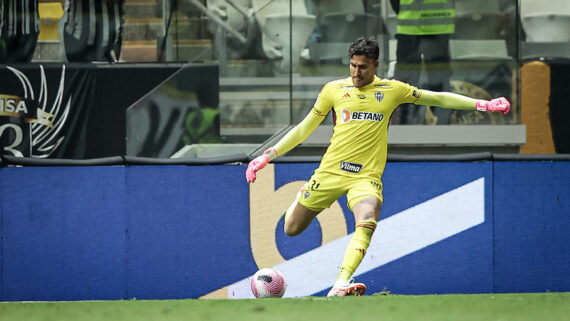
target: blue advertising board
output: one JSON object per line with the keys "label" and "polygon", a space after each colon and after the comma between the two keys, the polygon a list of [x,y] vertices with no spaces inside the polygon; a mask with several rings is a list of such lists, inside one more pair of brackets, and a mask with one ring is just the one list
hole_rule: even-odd
{"label": "blue advertising board", "polygon": [[553,162],[496,162],[495,167],[494,211],[495,215],[494,230],[495,271],[494,276],[496,292],[510,292],[514,290],[520,292],[570,291],[570,162],[551,161]]}
{"label": "blue advertising board", "polygon": [[[286,236],[283,231],[283,214],[318,164],[270,164],[260,172],[255,184],[246,184],[244,176],[245,165],[184,166],[25,167],[0,169],[0,227],[2,232],[0,299],[4,301],[32,300],[154,299],[201,298],[252,298],[248,278],[262,267],[274,267],[284,272],[288,285],[285,297],[324,295],[335,279],[347,244],[354,230],[354,220],[344,196],[321,213],[303,234],[295,237]],[[377,228],[365,258],[355,273],[356,280],[367,284],[369,294],[385,290],[402,294],[516,292],[527,291],[569,291],[570,239],[567,232],[570,228],[570,162],[389,162],[384,175],[384,202]]]}
{"label": "blue advertising board", "polygon": [[124,168],[118,167],[51,167],[47,168],[5,168],[0,171],[0,181],[2,220],[2,300],[55,300],[110,299],[124,297],[125,273],[125,209]]}

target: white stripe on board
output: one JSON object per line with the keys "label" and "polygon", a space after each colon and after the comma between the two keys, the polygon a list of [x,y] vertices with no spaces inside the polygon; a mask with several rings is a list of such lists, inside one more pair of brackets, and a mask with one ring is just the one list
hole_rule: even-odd
{"label": "white stripe on board", "polygon": [[[377,228],[364,259],[354,275],[355,277],[431,245],[473,227],[483,223],[485,219],[484,206],[484,177],[478,179],[378,222]],[[296,257],[274,267],[283,273],[287,281],[287,288],[284,297],[297,297],[308,296],[326,289],[330,287],[336,278],[346,247],[353,234],[349,234],[332,242]],[[228,297],[236,299],[253,298],[250,287],[250,277],[228,286]]]}

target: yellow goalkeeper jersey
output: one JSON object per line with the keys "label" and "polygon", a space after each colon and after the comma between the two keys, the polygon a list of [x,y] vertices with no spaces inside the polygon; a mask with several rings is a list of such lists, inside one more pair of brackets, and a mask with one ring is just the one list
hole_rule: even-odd
{"label": "yellow goalkeeper jersey", "polygon": [[423,94],[422,90],[397,80],[381,79],[375,76],[373,82],[361,88],[355,88],[350,77],[329,82],[323,87],[311,112],[320,116],[326,116],[331,110],[333,114],[334,129],[330,144],[317,170],[352,177],[368,177],[380,179],[386,165],[388,138],[388,127],[391,114],[400,103],[414,103],[421,98]]}

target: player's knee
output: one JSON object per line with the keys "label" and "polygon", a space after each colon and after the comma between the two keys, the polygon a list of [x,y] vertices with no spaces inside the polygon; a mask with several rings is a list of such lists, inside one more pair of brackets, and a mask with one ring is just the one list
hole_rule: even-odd
{"label": "player's knee", "polygon": [[290,220],[286,220],[284,226],[284,231],[286,235],[291,236],[296,236],[300,234],[303,230],[297,225],[293,224],[294,223]]}

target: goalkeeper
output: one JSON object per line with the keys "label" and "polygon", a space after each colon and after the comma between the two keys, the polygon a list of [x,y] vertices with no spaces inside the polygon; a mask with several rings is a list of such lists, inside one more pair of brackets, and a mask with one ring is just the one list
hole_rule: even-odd
{"label": "goalkeeper", "polygon": [[510,103],[503,97],[488,101],[475,99],[447,92],[434,92],[417,88],[402,82],[377,77],[379,50],[377,42],[372,38],[359,38],[349,46],[350,68],[350,77],[329,82],[322,89],[312,109],[305,118],[276,144],[248,164],[246,172],[247,182],[254,183],[257,172],[273,159],[284,154],[305,140],[323,120],[329,112],[333,112],[334,131],[328,147],[318,168],[298,194],[296,199],[286,212],[284,228],[287,235],[294,236],[304,231],[316,216],[343,195],[347,195],[348,207],[355,216],[355,231],[346,249],[340,270],[328,296],[362,295],[367,287],[362,283],[354,283],[351,278],[364,256],[376,227],[383,201],[383,187],[381,179],[387,159],[388,125],[391,115],[398,105],[408,103],[462,110],[473,110],[509,113]]}

